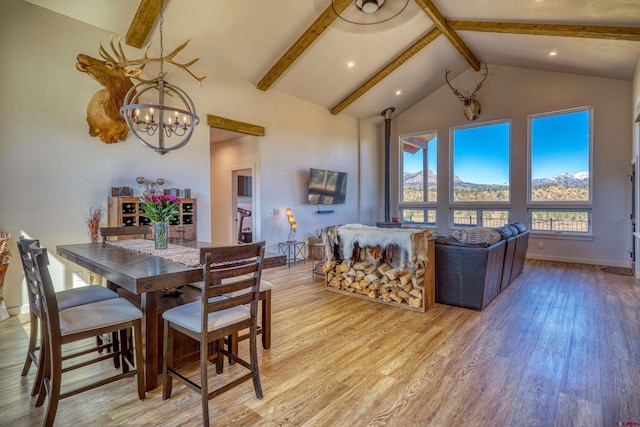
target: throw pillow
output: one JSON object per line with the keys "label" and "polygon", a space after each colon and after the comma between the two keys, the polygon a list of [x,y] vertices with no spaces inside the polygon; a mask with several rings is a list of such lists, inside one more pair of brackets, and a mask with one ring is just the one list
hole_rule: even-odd
{"label": "throw pillow", "polygon": [[488,246],[500,241],[501,237],[498,232],[485,228],[477,227],[469,228],[459,229],[450,234],[455,238],[462,243],[469,244],[475,244],[486,243]]}

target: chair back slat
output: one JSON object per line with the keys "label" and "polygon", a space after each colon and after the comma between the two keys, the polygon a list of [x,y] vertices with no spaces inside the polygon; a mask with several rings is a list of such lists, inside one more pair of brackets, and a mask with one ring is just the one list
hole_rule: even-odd
{"label": "chair back slat", "polygon": [[[253,274],[240,274],[237,276],[233,276],[225,277],[226,280],[220,280],[215,274],[210,274],[205,280],[213,286],[212,292],[212,296],[217,296],[242,290],[252,286],[256,272],[251,273]],[[238,277],[237,280],[230,280],[236,277]]]}
{"label": "chair back slat", "polygon": [[203,247],[200,251],[200,263],[205,265],[205,257],[208,253],[210,257],[209,262],[215,264],[234,263],[240,263],[244,260],[248,260],[258,255],[257,254],[255,246],[265,242],[259,242],[257,243],[253,243],[219,247]]}
{"label": "chair back slat", "polygon": [[241,305],[244,305],[252,303],[253,299],[251,292],[232,298],[228,298],[217,301],[209,302],[206,309],[207,313],[211,313],[224,310],[230,308]]}
{"label": "chair back slat", "polygon": [[129,226],[127,227],[101,227],[100,232],[103,241],[107,241],[111,237],[119,237],[121,236],[132,237],[140,236],[145,239],[147,235],[151,235],[151,226]]}
{"label": "chair back slat", "polygon": [[[252,321],[256,322],[257,312],[257,304],[264,257],[265,241],[260,242],[222,247],[213,247],[201,248],[200,254],[203,265],[203,274],[204,282],[202,300],[202,331],[206,331],[208,319],[207,314],[243,305],[250,303]],[[210,299],[226,293],[245,290],[245,294],[232,298],[225,299],[221,301],[211,301]],[[222,279],[230,279],[226,283],[222,283]]]}

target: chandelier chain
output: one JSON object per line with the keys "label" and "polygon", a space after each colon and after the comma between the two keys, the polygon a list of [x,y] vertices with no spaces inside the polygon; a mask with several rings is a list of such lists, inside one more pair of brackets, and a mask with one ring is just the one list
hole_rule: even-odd
{"label": "chandelier chain", "polygon": [[164,21],[163,14],[164,0],[161,0],[160,9],[160,22],[159,26],[160,36],[160,78],[164,80],[164,73],[163,68],[164,70],[163,64],[164,66],[163,51],[163,25]]}

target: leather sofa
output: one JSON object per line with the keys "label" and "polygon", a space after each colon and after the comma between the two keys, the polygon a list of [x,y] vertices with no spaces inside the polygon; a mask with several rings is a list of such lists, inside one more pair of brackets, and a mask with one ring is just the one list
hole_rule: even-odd
{"label": "leather sofa", "polygon": [[456,306],[478,310],[482,310],[523,271],[530,232],[520,223],[515,223],[498,229],[490,229],[499,234],[499,240],[494,243],[475,243],[471,244],[458,241],[450,235],[436,239],[436,302]]}

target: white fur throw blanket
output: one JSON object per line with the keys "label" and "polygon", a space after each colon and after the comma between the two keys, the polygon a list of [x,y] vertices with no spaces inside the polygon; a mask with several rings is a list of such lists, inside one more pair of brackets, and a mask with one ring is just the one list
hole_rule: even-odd
{"label": "white fur throw blanket", "polygon": [[[426,238],[433,233],[428,230],[407,229],[395,228],[382,228],[357,224],[355,224],[326,228],[327,237],[325,241],[325,253],[328,261],[338,258],[347,259],[353,258],[354,242],[361,248],[378,246],[384,248],[390,245],[396,245],[402,254],[401,266],[415,264],[418,258],[426,262]],[[337,242],[343,254],[333,254],[333,247]],[[418,249],[425,253],[418,256]]]}

